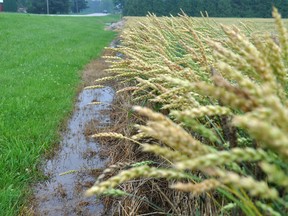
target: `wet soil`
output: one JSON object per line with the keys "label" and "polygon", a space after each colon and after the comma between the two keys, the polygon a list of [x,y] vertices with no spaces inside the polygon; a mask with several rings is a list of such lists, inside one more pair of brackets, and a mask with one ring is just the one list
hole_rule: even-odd
{"label": "wet soil", "polygon": [[[99,155],[100,145],[90,138],[85,135],[85,131],[87,126],[91,127],[91,121],[96,122],[93,127],[104,127],[110,124],[109,112],[102,111],[109,111],[114,95],[114,91],[109,86],[102,89],[88,89],[84,90],[80,93],[76,104],[76,108],[72,117],[68,123],[67,129],[62,135],[62,140],[60,144],[60,150],[53,159],[47,161],[44,170],[45,174],[49,177],[49,180],[38,185],[35,190],[35,198],[37,201],[37,208],[36,215],[100,215],[104,207],[99,200],[98,203],[95,198],[85,198],[83,194],[85,190],[92,186],[95,180],[95,170],[103,168],[106,160]],[[101,101],[102,105],[90,105],[95,101]],[[75,172],[69,174],[61,175],[61,174],[71,170]]]}
{"label": "wet soil", "polygon": [[[99,155],[100,145],[90,138],[85,135],[85,131],[88,125],[91,129],[91,122],[95,122],[94,127],[107,127],[110,123],[109,111],[114,95],[114,91],[109,86],[102,89],[87,89],[82,91],[79,95],[74,113],[68,124],[67,130],[62,135],[62,140],[60,144],[60,149],[56,156],[47,162],[44,169],[44,173],[49,177],[49,180],[38,185],[35,190],[35,199],[37,200],[36,215],[49,215],[53,216],[58,215],[101,215],[103,207],[100,201],[96,202],[95,197],[87,198],[83,196],[84,191],[93,185],[96,176],[94,176],[95,170],[103,168],[107,159],[103,158]],[[101,101],[102,105],[90,105],[95,101]],[[68,171],[72,171],[74,173],[60,175]]]}
{"label": "wet soil", "polygon": [[[83,197],[83,193],[94,184],[95,180],[109,159],[103,155],[103,147],[89,136],[98,131],[110,126],[110,122],[111,106],[115,92],[112,88],[107,86],[101,89],[85,89],[80,92],[74,110],[73,114],[68,122],[66,130],[62,134],[62,138],[58,150],[53,158],[46,161],[43,166],[44,174],[48,177],[47,181],[39,183],[34,189],[34,197],[32,207],[33,211],[32,215],[61,216],[88,215],[102,215],[104,207],[100,200],[94,197],[90,198]],[[108,75],[104,71],[108,66],[103,58],[100,58],[87,65],[83,72],[82,80],[84,86],[93,85],[94,80]],[[101,102],[101,105],[90,105],[94,102]],[[107,56],[107,53],[102,54]]]}

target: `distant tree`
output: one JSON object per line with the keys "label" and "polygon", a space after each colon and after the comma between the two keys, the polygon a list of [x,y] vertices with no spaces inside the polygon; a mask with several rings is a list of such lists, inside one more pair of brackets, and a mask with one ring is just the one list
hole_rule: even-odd
{"label": "distant tree", "polygon": [[282,17],[288,17],[288,0],[113,0],[115,7],[122,9],[123,15],[128,16],[141,16],[145,15],[149,12],[154,13],[159,16],[166,15],[177,15],[180,11],[181,7],[187,15],[194,16],[200,16],[200,11],[204,12],[207,11],[210,17],[261,17],[265,18],[267,17],[271,17],[272,5],[274,5],[278,8],[282,15]]}
{"label": "distant tree", "polygon": [[201,0],[203,1],[202,5],[203,3],[203,10],[200,11],[205,12],[207,11],[209,15],[210,16],[214,17],[218,15],[216,8],[217,8],[217,4],[218,0]]}
{"label": "distant tree", "polygon": [[17,2],[18,9],[19,7],[23,8],[27,7],[27,0],[19,0],[15,1]]}
{"label": "distant tree", "polygon": [[173,15],[177,15],[180,11],[180,9],[178,5],[179,5],[179,0],[166,0],[165,4],[164,2],[165,6],[165,11],[167,15],[167,12],[170,16],[170,14]]}
{"label": "distant tree", "polygon": [[232,12],[235,16],[242,17],[253,17],[253,11],[252,9],[255,2],[250,0],[232,0]]}
{"label": "distant tree", "polygon": [[87,8],[88,6],[88,2],[85,0],[70,0],[71,10],[74,13],[78,13]]}
{"label": "distant tree", "polygon": [[165,4],[165,0],[153,0],[153,11],[151,11],[149,12],[154,13],[158,16],[162,16],[166,14],[165,7],[163,7],[163,4]]}
{"label": "distant tree", "polygon": [[136,16],[142,16],[142,12],[140,11],[138,6],[138,2],[141,2],[138,0],[125,0],[122,2],[123,6],[123,12],[122,10],[123,15]]}
{"label": "distant tree", "polygon": [[47,9],[46,2],[45,0],[30,0],[28,1],[28,5],[27,12],[30,13],[36,13],[43,14],[47,13]]}
{"label": "distant tree", "polygon": [[112,12],[114,10],[113,5],[113,1],[111,0],[102,0],[100,6],[101,12],[105,11],[104,10],[108,12]]}
{"label": "distant tree", "polygon": [[[273,3],[274,6],[278,8],[283,18],[284,17],[288,17],[288,0],[274,0]],[[270,13],[271,15],[271,10]]]}
{"label": "distant tree", "polygon": [[195,15],[196,11],[194,10],[196,7],[196,5],[194,1],[192,0],[181,0],[183,1],[179,1],[178,5],[179,9],[181,9],[187,14],[191,15]]}
{"label": "distant tree", "polygon": [[220,17],[218,16],[230,17],[234,14],[232,14],[232,9],[231,0],[219,0],[217,3],[217,16]]}
{"label": "distant tree", "polygon": [[125,0],[113,0],[113,3],[116,9],[121,10],[124,8],[125,4]]}
{"label": "distant tree", "polygon": [[247,15],[247,16],[252,17],[262,17],[264,18],[271,17],[273,1],[269,0],[254,0],[254,1],[250,6],[250,12],[252,13]]}
{"label": "distant tree", "polygon": [[[61,13],[59,14],[64,14],[69,13],[70,9],[70,5],[69,0],[49,0],[49,13],[54,14]],[[39,14],[47,13],[47,9],[46,0],[29,0],[28,5],[28,12],[31,13],[41,13]]]}
{"label": "distant tree", "polygon": [[5,0],[3,4],[4,10],[7,12],[17,12],[17,4],[16,0]]}
{"label": "distant tree", "polygon": [[51,14],[55,14],[59,13],[62,14],[66,14],[70,12],[70,4],[69,0],[49,0],[49,7],[50,7],[49,9]]}

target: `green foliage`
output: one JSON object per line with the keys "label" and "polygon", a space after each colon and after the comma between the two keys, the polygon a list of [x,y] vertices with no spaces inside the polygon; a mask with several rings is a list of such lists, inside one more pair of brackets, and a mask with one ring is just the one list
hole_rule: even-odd
{"label": "green foliage", "polygon": [[29,193],[29,185],[39,179],[39,163],[42,155],[50,149],[58,140],[58,132],[64,120],[72,110],[73,102],[80,80],[79,72],[91,59],[98,57],[103,47],[108,45],[115,35],[115,33],[104,30],[105,23],[115,21],[116,17],[89,17],[85,18],[53,17],[16,14],[0,14],[0,51],[1,66],[0,75],[0,178],[0,215],[16,215],[20,207]]}
{"label": "green foliage", "polygon": [[207,11],[211,17],[271,17],[270,12],[272,8],[272,5],[276,6],[280,11],[284,17],[288,17],[288,0],[141,0],[143,1],[135,0],[114,0],[115,5],[120,5],[123,10],[123,15],[128,16],[141,16],[145,15],[149,12],[154,13],[158,16],[169,15],[177,15],[180,11],[181,7],[188,15],[193,16],[200,16],[200,11]]}
{"label": "green foliage", "polygon": [[78,13],[83,10],[87,8],[88,7],[88,3],[87,0],[70,0],[71,9],[73,13]]}
{"label": "green foliage", "polygon": [[[48,1],[49,5],[49,13],[54,14],[67,14],[71,12],[75,13],[79,13],[80,12],[88,7],[88,3],[87,0],[50,0]],[[18,7],[25,7],[27,8],[27,12],[31,13],[46,14],[47,12],[47,1],[45,0],[19,0],[18,3]]]}
{"label": "green foliage", "polygon": [[[49,13],[53,14],[57,14],[58,13],[62,14],[66,13],[66,14],[70,12],[70,4],[69,0],[49,0]],[[46,14],[47,12],[47,1],[45,0],[29,0],[27,4],[28,4],[28,8],[27,12],[31,13],[35,13]]]}
{"label": "green foliage", "polygon": [[4,0],[4,5],[3,3],[4,9],[7,13],[8,12],[17,12],[17,4],[16,0]]}

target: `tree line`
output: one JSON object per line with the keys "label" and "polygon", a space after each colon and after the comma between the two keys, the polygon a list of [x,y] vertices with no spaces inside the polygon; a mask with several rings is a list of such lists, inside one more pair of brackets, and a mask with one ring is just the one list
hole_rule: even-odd
{"label": "tree line", "polygon": [[[204,12],[207,11],[210,17],[258,17],[267,18],[271,17],[272,5],[278,8],[283,17],[288,18],[288,0],[100,0],[93,1],[91,0],[49,0],[49,13],[54,14],[58,13],[63,14],[72,12],[75,13],[80,12],[89,6],[91,7],[91,11],[100,12],[109,8],[108,12],[112,12],[112,5],[111,1],[113,1],[115,9],[121,11],[124,16],[145,16],[149,12],[156,14],[158,16],[163,16],[176,15],[181,12],[181,9],[190,16],[201,16],[200,11]],[[4,10],[7,11],[15,12],[20,9],[24,9],[29,13],[47,13],[47,0],[4,0]]]}
{"label": "tree line", "polygon": [[266,18],[271,17],[271,13],[273,5],[278,8],[281,13],[283,17],[288,17],[288,0],[113,0],[116,7],[122,10],[123,16],[145,16],[149,12],[156,14],[158,16],[176,15],[181,12],[180,8],[181,9],[190,16],[201,16],[200,11],[207,11],[210,17],[259,17]]}
{"label": "tree line", "polygon": [[[20,9],[29,13],[47,14],[47,0],[4,0],[4,10],[8,12],[15,12]],[[49,13],[54,14],[66,14],[71,12],[76,13],[80,12],[82,10],[87,8],[87,0],[48,0],[49,6]]]}

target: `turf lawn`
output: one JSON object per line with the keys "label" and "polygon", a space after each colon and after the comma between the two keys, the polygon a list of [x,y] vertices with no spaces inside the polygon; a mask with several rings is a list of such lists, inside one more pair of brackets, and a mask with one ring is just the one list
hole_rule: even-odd
{"label": "turf lawn", "polygon": [[29,186],[40,178],[39,163],[43,155],[52,148],[59,138],[58,133],[61,127],[73,109],[73,102],[77,93],[77,88],[81,81],[81,70],[90,60],[99,56],[103,47],[108,45],[114,37],[116,33],[104,30],[105,23],[118,20],[117,16],[99,17],[56,17],[20,14],[14,14],[0,13],[0,20],[0,215],[16,215],[31,191]]}

